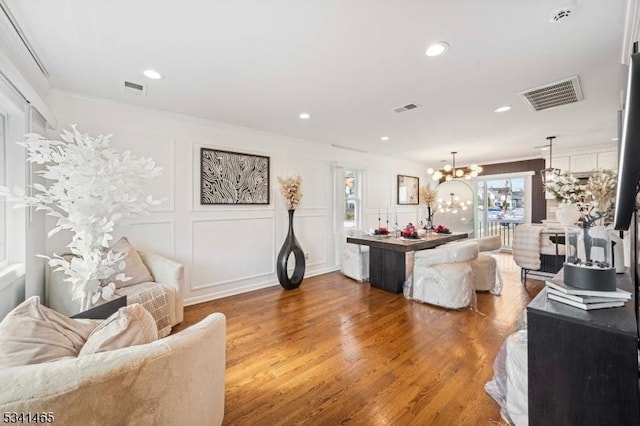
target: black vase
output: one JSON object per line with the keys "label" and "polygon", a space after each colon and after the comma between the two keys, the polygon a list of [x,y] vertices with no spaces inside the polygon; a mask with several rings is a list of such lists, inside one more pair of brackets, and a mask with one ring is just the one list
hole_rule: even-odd
{"label": "black vase", "polygon": [[[298,288],[303,279],[306,265],[305,259],[305,255],[295,236],[293,226],[293,217],[295,209],[288,210],[289,218],[289,226],[288,233],[278,255],[276,267],[278,279],[281,285],[284,289],[289,290]],[[288,276],[287,267],[289,257],[292,252],[294,254],[295,262],[295,268],[291,277]]]}

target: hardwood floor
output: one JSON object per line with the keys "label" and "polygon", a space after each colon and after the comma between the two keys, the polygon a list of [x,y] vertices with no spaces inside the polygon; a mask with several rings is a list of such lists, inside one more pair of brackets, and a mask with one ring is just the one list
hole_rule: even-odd
{"label": "hardwood floor", "polygon": [[519,269],[507,253],[496,256],[506,284],[500,297],[485,293],[478,293],[479,314],[468,310],[454,311],[406,300],[402,294],[394,295],[348,279],[337,272],[306,279],[298,290],[285,291],[278,286],[185,308],[185,320],[176,331],[195,323],[211,312],[223,312],[227,318],[227,357],[225,414],[224,425],[333,425],[344,424],[367,425],[469,425],[502,424],[498,406],[484,391],[484,385],[493,375],[493,361],[504,339],[515,327],[516,321],[527,304],[542,288],[542,282],[529,279],[526,290],[519,281]]}

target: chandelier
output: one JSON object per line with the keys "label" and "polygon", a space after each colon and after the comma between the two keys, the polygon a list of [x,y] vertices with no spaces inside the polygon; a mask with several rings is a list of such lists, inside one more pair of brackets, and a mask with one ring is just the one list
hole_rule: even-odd
{"label": "chandelier", "polygon": [[427,169],[427,173],[432,175],[432,179],[438,181],[443,179],[447,181],[457,178],[471,179],[473,177],[477,177],[482,170],[482,168],[476,164],[472,164],[471,166],[462,168],[456,168],[455,157],[457,153],[456,151],[452,151],[452,164],[445,164],[443,168],[436,171],[432,168]]}
{"label": "chandelier", "polygon": [[548,145],[549,151],[549,167],[544,169],[540,171],[541,173],[541,177],[543,185],[549,183],[553,182],[562,170],[552,167],[552,149],[553,139],[555,139],[555,136],[550,136],[546,138],[549,142],[548,144],[541,147],[547,147]]}
{"label": "chandelier", "polygon": [[438,199],[437,211],[440,213],[449,212],[456,214],[460,211],[468,210],[468,206],[472,204],[472,201],[461,201],[459,197],[452,192],[448,195],[450,195],[450,200]]}

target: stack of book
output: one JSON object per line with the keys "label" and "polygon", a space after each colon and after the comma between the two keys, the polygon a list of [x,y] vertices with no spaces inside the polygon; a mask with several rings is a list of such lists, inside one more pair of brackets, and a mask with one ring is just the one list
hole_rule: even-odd
{"label": "stack of book", "polygon": [[558,280],[555,279],[546,281],[548,299],[556,301],[585,310],[589,310],[618,307],[624,306],[626,302],[631,299],[631,293],[624,290],[618,289],[615,291],[607,291],[585,290],[569,286]]}

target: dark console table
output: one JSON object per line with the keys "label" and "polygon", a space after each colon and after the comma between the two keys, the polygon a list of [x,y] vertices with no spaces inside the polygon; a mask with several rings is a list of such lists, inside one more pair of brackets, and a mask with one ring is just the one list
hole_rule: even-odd
{"label": "dark console table", "polygon": [[433,248],[451,241],[467,238],[469,234],[463,233],[453,234],[428,234],[422,238],[413,240],[396,238],[387,236],[370,236],[348,237],[346,242],[355,244],[366,245],[370,247],[369,258],[369,279],[371,286],[394,293],[401,293],[406,279],[406,253],[408,252]]}
{"label": "dark console table", "polygon": [[[640,398],[638,374],[638,344],[633,300],[627,301],[626,307],[586,311],[549,300],[545,289],[528,305],[528,400],[529,422],[530,426],[543,425],[640,425]],[[629,275],[618,275],[618,287],[631,291]]]}
{"label": "dark console table", "polygon": [[106,319],[121,308],[127,306],[127,296],[118,296],[118,297],[89,309],[74,315],[70,318],[81,319]]}

